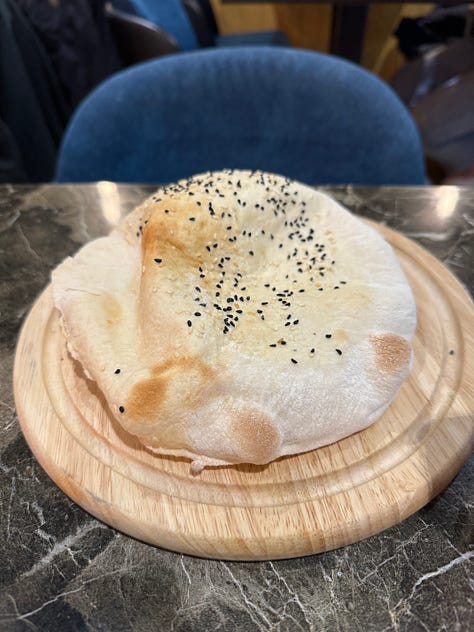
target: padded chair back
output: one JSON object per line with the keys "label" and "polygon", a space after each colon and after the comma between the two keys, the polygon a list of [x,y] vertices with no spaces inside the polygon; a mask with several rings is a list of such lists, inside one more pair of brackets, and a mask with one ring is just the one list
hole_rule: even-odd
{"label": "padded chair back", "polygon": [[269,47],[242,47],[175,54],[129,68],[106,81],[87,98],[75,113],[63,140],[57,171],[57,180],[74,182],[107,179],[116,181],[164,183],[204,171],[228,168],[260,169],[278,173],[311,184],[422,184],[426,178],[419,136],[411,116],[394,92],[378,78],[350,62],[327,55],[299,50]]}

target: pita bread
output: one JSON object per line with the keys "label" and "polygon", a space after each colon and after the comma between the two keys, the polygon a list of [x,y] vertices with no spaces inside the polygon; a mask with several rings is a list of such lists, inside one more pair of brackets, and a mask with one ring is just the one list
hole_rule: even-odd
{"label": "pita bread", "polygon": [[196,472],[205,466],[241,463],[265,464],[281,456],[311,450],[355,433],[377,420],[395,396],[410,369],[416,316],[414,297],[392,249],[376,231],[364,224],[325,194],[279,176],[259,172],[227,171],[200,175],[163,188],[133,212],[109,236],[91,242],[53,271],[53,293],[71,354],[81,362],[88,376],[97,382],[118,422],[156,452],[189,457]]}

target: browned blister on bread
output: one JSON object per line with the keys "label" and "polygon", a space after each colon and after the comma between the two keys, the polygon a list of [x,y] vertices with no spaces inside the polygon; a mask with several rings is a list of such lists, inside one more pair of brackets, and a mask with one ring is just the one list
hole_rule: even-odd
{"label": "browned blister on bread", "polygon": [[225,171],[200,175],[163,188],[128,216],[112,234],[86,245],[74,258],[67,259],[53,273],[54,303],[59,310],[70,351],[101,388],[117,421],[156,452],[190,457],[195,468],[244,462],[264,465],[280,456],[315,449],[358,431],[373,423],[391,402],[410,370],[416,313],[412,291],[390,246],[375,232],[322,192],[275,175],[257,172]]}

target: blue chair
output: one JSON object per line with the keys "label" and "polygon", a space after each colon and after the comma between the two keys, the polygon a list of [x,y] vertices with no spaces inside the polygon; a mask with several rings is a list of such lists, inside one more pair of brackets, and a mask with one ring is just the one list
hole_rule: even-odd
{"label": "blue chair", "polygon": [[425,168],[419,136],[410,114],[389,86],[360,67],[339,58],[319,53],[275,47],[240,47],[180,53],[131,67],[107,80],[86,98],[75,113],[63,139],[57,169],[57,180],[61,182],[93,181],[106,179],[114,181],[164,183],[204,171],[231,168],[261,169],[278,173],[311,184],[420,184],[425,182]]}
{"label": "blue chair", "polygon": [[184,8],[179,0],[127,0],[133,6],[137,14],[145,19],[158,26],[174,37],[176,39],[181,50],[185,51],[199,48],[199,42],[189,19]]}
{"label": "blue chair", "polygon": [[175,53],[179,51],[176,40],[163,30],[150,22],[126,11],[122,11],[109,3],[105,6],[105,13],[112,36],[118,53],[122,63],[122,68],[165,55]]}
{"label": "blue chair", "polygon": [[[286,34],[282,31],[274,30],[269,30],[227,34],[220,34],[210,0],[166,0],[166,2],[180,2],[183,7],[192,26],[200,46],[223,46],[268,45],[291,46]],[[140,0],[147,3],[151,0]]]}
{"label": "blue chair", "polygon": [[120,9],[130,11],[156,25],[164,30],[176,39],[181,50],[186,51],[211,46],[276,45],[289,45],[289,41],[284,33],[280,31],[263,31],[223,35],[219,34],[212,7],[208,0],[113,0],[112,4]]}

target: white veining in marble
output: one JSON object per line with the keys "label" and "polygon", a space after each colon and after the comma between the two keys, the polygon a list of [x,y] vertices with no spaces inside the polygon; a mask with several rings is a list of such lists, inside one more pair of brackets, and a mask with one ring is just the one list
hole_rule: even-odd
{"label": "white veining in marble", "polygon": [[[365,632],[467,631],[474,626],[473,545],[474,525],[473,458],[445,491],[417,513],[384,532],[345,548],[301,559],[248,563],[203,560],[154,548],[119,533],[97,521],[68,499],[50,480],[33,457],[20,432],[14,408],[11,377],[16,338],[21,322],[38,293],[47,283],[51,269],[88,240],[107,232],[118,219],[150,194],[154,187],[118,185],[114,188],[86,186],[0,186],[0,566],[0,630],[20,632],[24,630],[113,632],[130,631],[198,632],[216,630],[236,632],[272,631]],[[325,187],[327,191],[352,210],[405,232],[443,261],[472,292],[474,249],[474,189]]]}

